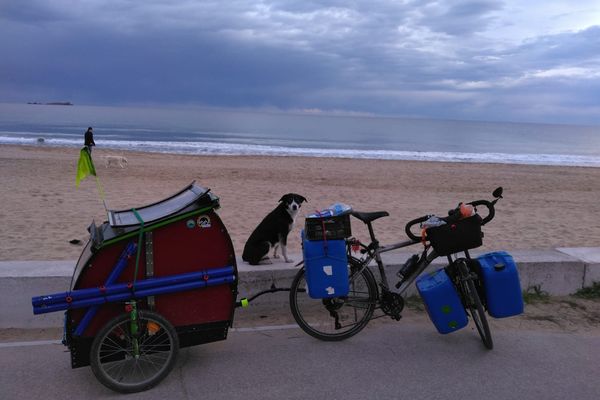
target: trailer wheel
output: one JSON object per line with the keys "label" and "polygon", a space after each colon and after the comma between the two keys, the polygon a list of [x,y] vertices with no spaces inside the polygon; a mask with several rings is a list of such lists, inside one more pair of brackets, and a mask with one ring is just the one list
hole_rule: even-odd
{"label": "trailer wheel", "polygon": [[[132,334],[130,315],[126,314],[121,315],[108,322],[99,332],[93,342],[90,353],[90,362],[93,373],[102,384],[115,391],[123,393],[130,393],[142,391],[149,389],[157,384],[168,375],[175,363],[179,345],[177,333],[171,323],[157,313],[149,311],[138,311],[137,334]],[[137,347],[135,343],[137,338]]]}

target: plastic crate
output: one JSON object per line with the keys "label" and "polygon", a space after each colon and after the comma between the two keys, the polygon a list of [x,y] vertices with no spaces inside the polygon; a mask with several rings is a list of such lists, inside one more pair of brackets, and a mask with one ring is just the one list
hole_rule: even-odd
{"label": "plastic crate", "polygon": [[307,240],[340,240],[351,236],[350,214],[343,215],[320,218],[305,218],[305,234]]}

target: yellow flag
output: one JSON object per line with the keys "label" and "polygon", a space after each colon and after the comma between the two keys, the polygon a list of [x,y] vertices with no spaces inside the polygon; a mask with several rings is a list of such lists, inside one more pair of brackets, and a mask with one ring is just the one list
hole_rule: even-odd
{"label": "yellow flag", "polygon": [[96,176],[96,171],[92,161],[91,156],[89,152],[85,146],[80,151],[80,155],[78,163],[76,179],[76,187],[79,187],[80,181],[84,179],[89,175]]}

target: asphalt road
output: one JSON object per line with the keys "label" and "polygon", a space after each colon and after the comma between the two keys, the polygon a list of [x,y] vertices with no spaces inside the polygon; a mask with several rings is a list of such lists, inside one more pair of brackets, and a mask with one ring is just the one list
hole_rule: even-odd
{"label": "asphalt road", "polygon": [[[226,341],[182,349],[176,367],[162,383],[150,391],[129,395],[127,399],[225,399],[229,400],[278,399],[369,399],[483,399],[490,400],[511,399],[560,399],[597,400],[600,396],[600,336],[527,331],[495,331],[495,350],[485,350],[477,335],[468,327],[458,332],[444,336],[437,334],[432,326],[415,326],[401,323],[374,324],[350,340],[337,343],[321,342],[308,336],[296,328],[271,329],[260,331],[233,330]],[[89,368],[71,369],[67,350],[60,344],[23,344],[0,344],[0,399],[99,399],[122,397],[98,383]]]}

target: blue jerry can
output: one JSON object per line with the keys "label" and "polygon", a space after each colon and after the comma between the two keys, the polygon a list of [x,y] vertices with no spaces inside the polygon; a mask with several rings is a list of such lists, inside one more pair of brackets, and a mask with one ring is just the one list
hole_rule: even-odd
{"label": "blue jerry can", "polygon": [[486,295],[488,313],[495,318],[509,317],[523,313],[524,307],[518,271],[515,263],[512,257],[505,251],[487,253],[478,257],[481,268],[483,283]]}
{"label": "blue jerry can", "polygon": [[349,291],[349,284],[348,263],[345,240],[310,241],[305,239],[304,235],[304,231],[301,232],[302,238],[305,275],[308,288],[308,293],[311,298],[318,299],[346,296]]}
{"label": "blue jerry can", "polygon": [[439,333],[444,334],[450,333],[460,329],[466,326],[468,322],[467,315],[457,292],[449,277],[443,268],[438,271],[420,276],[416,282],[417,289],[423,300],[430,318],[435,326]]}

